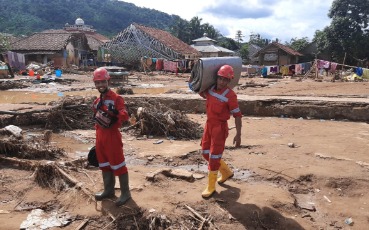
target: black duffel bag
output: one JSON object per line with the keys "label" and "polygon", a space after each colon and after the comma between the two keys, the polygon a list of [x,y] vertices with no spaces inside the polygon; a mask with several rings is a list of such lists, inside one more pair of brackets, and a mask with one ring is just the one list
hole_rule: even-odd
{"label": "black duffel bag", "polygon": [[95,146],[91,148],[88,154],[88,159],[89,165],[91,165],[96,167],[100,166],[99,165],[96,154],[96,148]]}

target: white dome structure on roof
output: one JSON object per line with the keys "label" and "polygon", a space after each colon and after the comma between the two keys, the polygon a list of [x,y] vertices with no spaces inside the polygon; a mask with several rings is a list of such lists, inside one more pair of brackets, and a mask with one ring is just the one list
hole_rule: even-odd
{"label": "white dome structure on roof", "polygon": [[85,23],[83,19],[79,18],[77,18],[74,25],[70,25],[67,23],[65,24],[64,29],[64,30],[69,31],[77,31],[92,32],[92,33],[96,31],[97,30],[93,29],[93,26],[89,25],[85,25]]}
{"label": "white dome structure on roof", "polygon": [[83,19],[79,18],[77,18],[75,22],[76,25],[84,25],[84,23]]}

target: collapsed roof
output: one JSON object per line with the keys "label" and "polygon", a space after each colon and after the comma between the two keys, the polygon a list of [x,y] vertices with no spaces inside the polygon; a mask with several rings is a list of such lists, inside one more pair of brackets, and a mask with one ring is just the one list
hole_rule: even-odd
{"label": "collapsed roof", "polygon": [[164,58],[169,60],[182,59],[188,56],[200,56],[201,54],[195,49],[169,33],[165,31],[133,23],[131,25],[121,32],[109,42],[105,43],[103,47],[104,52],[109,53],[113,62],[118,62],[130,65],[137,65],[140,61],[141,57],[145,57]]}

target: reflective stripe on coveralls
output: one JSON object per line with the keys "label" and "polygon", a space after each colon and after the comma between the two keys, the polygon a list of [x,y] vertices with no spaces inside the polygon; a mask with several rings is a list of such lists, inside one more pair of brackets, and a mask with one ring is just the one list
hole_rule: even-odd
{"label": "reflective stripe on coveralls", "polygon": [[[202,141],[202,156],[209,162],[208,169],[211,171],[215,171],[219,169],[221,160],[225,145],[225,141],[228,136],[228,127],[227,120],[223,121],[221,120],[211,119],[206,122],[203,136]],[[212,113],[230,113],[229,110],[223,109],[224,105],[221,105],[220,111],[212,111],[212,106],[216,106],[215,101],[222,103],[228,103],[229,100],[226,96],[230,91],[227,87],[222,94],[218,94],[212,90],[216,87],[214,86],[208,90],[208,98],[207,98],[209,105],[207,105],[207,114]],[[240,110],[237,108],[231,111],[237,112],[237,109]]]}
{"label": "reflective stripe on coveralls", "polygon": [[[109,104],[119,111],[118,117],[118,121],[108,128],[102,128],[97,124],[95,125],[96,131],[96,153],[99,164],[100,169],[103,171],[113,171],[114,175],[117,176],[127,173],[127,169],[124,156],[123,147],[122,136],[119,129],[123,121],[128,120],[129,116],[125,109],[124,99],[117,94],[110,90],[105,96],[101,108],[103,111],[107,111]],[[97,98],[94,102],[93,107],[95,113],[101,98]]]}
{"label": "reflective stripe on coveralls", "polygon": [[110,163],[108,162],[104,162],[106,163],[99,163],[99,167],[101,168],[109,166],[114,170],[116,170],[124,166],[126,166],[126,163],[124,162],[120,163],[122,164],[116,165],[110,165]]}
{"label": "reflective stripe on coveralls", "polygon": [[96,133],[96,151],[99,164],[99,168],[103,171],[113,171],[114,175],[118,176],[127,173],[127,169],[123,152],[123,144],[121,140],[122,137],[120,131],[115,129],[111,130],[112,129],[98,129]]}

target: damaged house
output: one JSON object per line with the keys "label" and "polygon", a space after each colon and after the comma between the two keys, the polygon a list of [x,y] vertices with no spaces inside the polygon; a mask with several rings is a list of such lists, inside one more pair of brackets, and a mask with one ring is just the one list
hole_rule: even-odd
{"label": "damaged house", "polygon": [[258,58],[258,64],[261,65],[271,66],[274,65],[282,65],[295,64],[299,62],[299,57],[303,56],[302,54],[295,50],[287,46],[281,44],[277,42],[272,42],[262,49],[256,52],[253,56],[254,58]]}
{"label": "damaged house", "polygon": [[63,30],[47,30],[42,32],[34,34],[30,36],[11,43],[11,51],[23,54],[25,55],[25,61],[26,65],[33,62],[44,64],[49,62],[53,62],[54,67],[70,67],[73,65],[79,66],[81,60],[91,52],[85,33],[75,32],[70,32]]}
{"label": "damaged house", "polygon": [[75,24],[71,24],[66,23],[63,29],[66,31],[71,32],[80,32],[85,34],[87,38],[88,44],[91,50],[91,53],[81,60],[81,66],[88,66],[92,65],[96,66],[97,57],[99,49],[103,44],[109,41],[110,41],[110,39],[103,35],[96,32],[96,30],[90,25],[86,25],[83,19],[82,18],[78,18],[75,20]]}
{"label": "damaged house", "polygon": [[121,32],[109,42],[105,43],[100,52],[98,57],[99,61],[122,63],[126,65],[138,66],[142,57],[163,58],[163,59],[172,60],[184,59],[191,60],[195,59],[201,56],[201,53],[189,45],[169,33],[165,31],[133,23]]}

